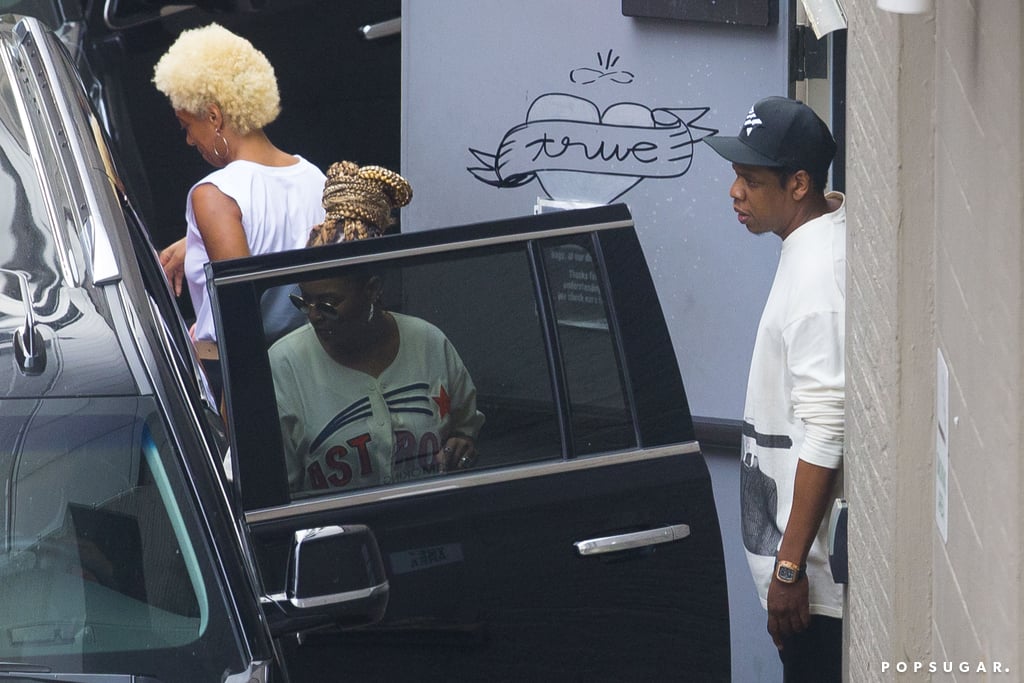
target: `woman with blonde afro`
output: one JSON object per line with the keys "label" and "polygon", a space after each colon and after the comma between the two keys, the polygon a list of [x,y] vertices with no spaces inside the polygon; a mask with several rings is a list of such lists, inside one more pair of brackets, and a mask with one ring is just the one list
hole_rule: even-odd
{"label": "woman with blonde afro", "polygon": [[197,318],[191,333],[212,384],[220,380],[212,312],[206,291],[204,266],[207,262],[303,247],[310,227],[325,217],[320,201],[325,175],[302,157],[281,151],[263,131],[280,113],[280,100],[275,72],[266,57],[247,40],[218,25],[214,24],[183,32],[155,65],[153,83],[168,98],[189,145],[194,147],[215,170],[191,187],[186,204],[187,235],[162,251],[159,258],[177,295],[185,279]]}

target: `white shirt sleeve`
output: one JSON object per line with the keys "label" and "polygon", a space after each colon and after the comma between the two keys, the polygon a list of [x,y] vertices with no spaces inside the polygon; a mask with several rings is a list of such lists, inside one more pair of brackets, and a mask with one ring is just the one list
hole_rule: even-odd
{"label": "white shirt sleeve", "polygon": [[836,469],[842,465],[845,423],[844,319],[841,313],[831,311],[812,314],[801,318],[790,325],[783,332],[788,367],[792,381],[791,396],[795,416],[803,422],[805,429],[803,444],[798,456],[801,460],[830,469]]}

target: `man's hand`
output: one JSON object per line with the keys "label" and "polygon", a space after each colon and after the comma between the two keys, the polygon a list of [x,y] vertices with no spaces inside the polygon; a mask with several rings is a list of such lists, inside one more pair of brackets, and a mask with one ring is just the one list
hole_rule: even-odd
{"label": "man's hand", "polygon": [[782,651],[785,639],[808,628],[810,624],[809,601],[809,583],[806,576],[794,584],[789,584],[773,579],[768,590],[767,603],[768,615],[767,628],[777,648]]}
{"label": "man's hand", "polygon": [[180,296],[184,277],[185,242],[185,238],[182,238],[173,243],[160,252],[159,257],[161,265],[164,269],[165,275],[174,292],[175,296]]}
{"label": "man's hand", "polygon": [[[837,471],[799,460],[795,476],[793,504],[784,535],[778,550],[777,557],[801,565],[805,564],[813,541],[821,525],[832,495],[832,489]],[[768,629],[777,648],[783,649],[783,639],[807,629],[810,625],[809,602],[809,579],[805,576],[794,584],[786,584],[773,577],[769,586],[767,599],[768,613]]]}

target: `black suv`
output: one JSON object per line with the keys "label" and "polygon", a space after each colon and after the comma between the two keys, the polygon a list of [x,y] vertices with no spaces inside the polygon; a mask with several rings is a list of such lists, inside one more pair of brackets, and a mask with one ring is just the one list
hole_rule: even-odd
{"label": "black suv", "polygon": [[[384,237],[374,240],[209,264],[226,383],[225,418],[208,399],[187,332],[79,77],[61,42],[36,19],[0,18],[0,158],[4,213],[0,236],[0,680],[38,681],[605,680],[727,681],[730,664],[725,565],[709,474],[696,441],[673,349],[629,212],[621,205]],[[386,480],[367,487],[301,490],[288,483],[265,302],[311,281],[328,279],[355,268],[371,268],[385,283],[386,310],[428,321],[446,334],[471,374],[484,423],[477,436],[478,458],[470,468]],[[364,464],[339,451],[334,473]]]}

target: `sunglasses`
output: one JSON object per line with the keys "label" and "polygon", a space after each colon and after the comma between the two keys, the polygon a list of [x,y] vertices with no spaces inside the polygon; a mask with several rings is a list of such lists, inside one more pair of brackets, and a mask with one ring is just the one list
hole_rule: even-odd
{"label": "sunglasses", "polygon": [[289,294],[289,298],[292,304],[300,311],[304,314],[308,315],[311,308],[316,310],[320,315],[329,320],[336,320],[341,316],[334,305],[322,302],[311,304],[298,295],[294,294]]}

